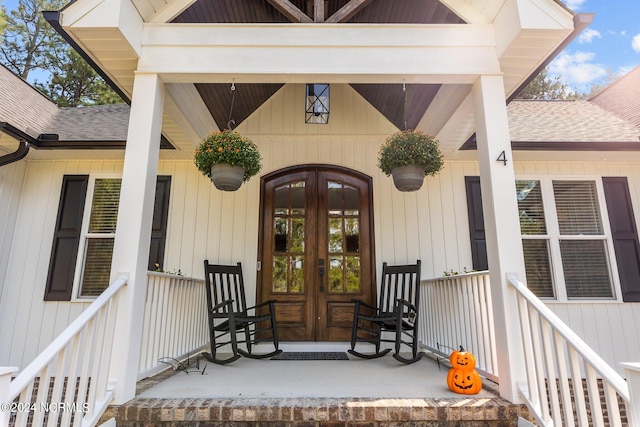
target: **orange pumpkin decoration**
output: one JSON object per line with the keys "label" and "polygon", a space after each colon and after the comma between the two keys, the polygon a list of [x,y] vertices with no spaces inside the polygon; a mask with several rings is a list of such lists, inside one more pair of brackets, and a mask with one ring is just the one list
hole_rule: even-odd
{"label": "orange pumpkin decoration", "polygon": [[472,353],[466,352],[461,345],[459,351],[451,352],[450,359],[451,367],[448,373],[447,382],[449,389],[454,392],[462,394],[477,394],[482,388],[482,381],[480,376],[475,369],[476,361],[475,357]]}

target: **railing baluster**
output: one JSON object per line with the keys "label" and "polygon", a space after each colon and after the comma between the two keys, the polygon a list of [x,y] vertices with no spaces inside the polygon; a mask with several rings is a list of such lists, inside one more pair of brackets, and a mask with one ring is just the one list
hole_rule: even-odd
{"label": "railing baluster", "polygon": [[608,422],[610,427],[622,427],[621,417],[619,408],[618,397],[613,387],[603,382],[604,392],[606,403],[607,404]]}
{"label": "railing baluster", "polygon": [[[76,334],[70,346],[70,352],[71,356],[69,364],[67,379],[64,395],[63,403],[66,405],[70,405],[76,401],[75,391],[76,383],[76,378],[78,367],[81,346],[84,329],[78,334]],[[61,420],[61,425],[66,426],[70,425],[72,413],[71,411],[64,411]],[[78,406],[79,409],[82,406]]]}
{"label": "railing baluster", "polygon": [[575,421],[573,413],[573,406],[571,392],[569,386],[569,380],[567,370],[567,357],[565,349],[565,342],[557,331],[553,331],[556,355],[556,361],[558,369],[558,374],[560,391],[564,413],[564,423],[561,425],[568,427],[575,427]]}
{"label": "railing baluster", "polygon": [[589,426],[585,398],[585,394],[582,382],[582,376],[579,361],[578,354],[573,348],[569,348],[569,360],[571,371],[571,376],[574,400],[577,409],[576,413],[579,427],[585,427]]}
{"label": "railing baluster", "polygon": [[[103,335],[106,326],[105,319],[106,315],[105,310],[101,310],[95,318],[95,330],[98,331],[96,343],[93,348],[95,349],[88,365],[88,375],[87,380],[89,381],[88,388],[88,402],[95,402],[98,395],[98,386],[97,381],[100,368],[99,364],[100,360],[100,355],[104,350],[105,352]],[[92,405],[85,416],[90,418],[94,416],[94,405]]]}
{"label": "railing baluster", "polygon": [[561,415],[559,401],[558,386],[557,382],[555,361],[553,356],[555,353],[550,336],[550,326],[544,319],[540,319],[540,326],[542,334],[542,346],[544,354],[545,374],[547,381],[547,388],[551,406],[551,415],[554,420],[561,420]]}
{"label": "railing baluster", "polygon": [[[35,376],[28,385],[20,394],[19,402],[25,403],[29,403],[33,402],[33,392],[35,384]],[[25,411],[21,411],[16,414],[16,418],[15,427],[26,427],[27,423],[30,412]],[[12,401],[12,399],[8,399],[8,401]],[[39,373],[35,374],[38,375]]]}
{"label": "railing baluster", "polygon": [[[543,349],[539,340],[535,339],[532,341],[533,357],[533,361],[535,373],[535,377],[537,382],[537,402],[539,403],[542,416],[545,420],[550,419],[549,405],[545,383],[545,374],[543,364]],[[527,307],[529,315],[530,330],[533,337],[541,337],[541,330],[540,319],[532,306],[528,305]]]}
{"label": "railing baluster", "polygon": [[533,354],[533,346],[531,338],[532,334],[528,312],[529,314],[528,305],[524,299],[518,299],[518,306],[522,340],[523,338],[523,353],[525,356],[525,365],[527,381],[527,397],[533,406],[539,403],[537,399],[538,391],[537,383],[535,380],[535,367],[531,358],[526,356]]}
{"label": "railing baluster", "polygon": [[600,395],[595,370],[589,365],[585,365],[585,371],[588,394],[591,411],[591,424],[595,427],[604,427],[604,422]]}
{"label": "railing baluster", "polygon": [[[56,403],[61,402],[62,390],[64,383],[65,368],[68,354],[67,350],[69,346],[69,344],[60,351],[57,357],[54,370],[54,375],[51,381],[51,392],[47,391],[47,400]],[[59,414],[58,409],[47,413],[47,426],[53,427],[57,425]]]}

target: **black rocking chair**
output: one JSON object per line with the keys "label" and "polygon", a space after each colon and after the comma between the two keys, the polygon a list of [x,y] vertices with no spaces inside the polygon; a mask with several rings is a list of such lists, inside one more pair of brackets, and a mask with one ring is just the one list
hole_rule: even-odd
{"label": "black rocking chair", "polygon": [[[395,342],[395,352],[393,356],[396,360],[408,364],[416,362],[423,356],[425,352],[418,352],[418,327],[420,276],[420,259],[416,264],[391,266],[383,264],[382,278],[378,308],[359,300],[355,300],[355,309],[353,322],[350,354],[363,358],[371,359],[381,357],[390,352],[391,348],[380,350],[382,342]],[[356,342],[366,342],[375,345],[375,354],[365,354],[355,351]],[[400,349],[403,344],[411,348],[412,358],[407,358],[400,355]],[[394,339],[383,339],[383,332],[390,332],[394,333]]]}
{"label": "black rocking chair", "polygon": [[[202,353],[206,360],[218,364],[226,364],[234,361],[243,356],[254,358],[267,358],[279,354],[282,350],[278,349],[278,340],[273,299],[251,307],[246,306],[245,294],[241,263],[239,261],[236,266],[230,265],[214,265],[204,261],[209,328],[211,348],[211,353]],[[256,354],[252,352],[253,346],[263,342],[272,343],[275,349],[272,353]],[[230,344],[232,353],[231,357],[221,359],[217,357],[217,349]],[[238,344],[245,344],[246,350],[239,348]],[[255,315],[248,315],[251,310]]]}

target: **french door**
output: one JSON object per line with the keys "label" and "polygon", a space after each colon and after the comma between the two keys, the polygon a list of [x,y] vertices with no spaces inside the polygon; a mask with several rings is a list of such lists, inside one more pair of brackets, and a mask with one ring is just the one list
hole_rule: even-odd
{"label": "french door", "polygon": [[284,341],[349,341],[353,314],[353,298],[362,299],[371,303],[375,300],[375,286],[372,231],[371,184],[370,178],[355,171],[329,166],[308,166],[291,168],[262,177],[260,249],[260,270],[258,276],[258,301],[276,299],[276,316],[280,339]]}

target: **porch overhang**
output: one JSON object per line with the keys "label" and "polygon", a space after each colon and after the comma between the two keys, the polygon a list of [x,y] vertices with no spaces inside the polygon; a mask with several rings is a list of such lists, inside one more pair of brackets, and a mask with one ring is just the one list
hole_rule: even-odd
{"label": "porch overhang", "polygon": [[[474,118],[470,92],[472,84],[482,75],[503,75],[507,98],[518,89],[556,53],[559,47],[575,33],[574,15],[558,2],[547,0],[502,0],[489,3],[449,0],[441,2],[461,17],[467,24],[299,24],[188,24],[166,23],[190,6],[193,0],[168,0],[160,5],[142,0],[92,0],[72,3],[60,12],[59,21],[64,32],[126,97],[131,97],[135,72],[157,73],[167,86],[168,96],[162,132],[178,147],[190,151],[200,138],[213,128],[211,116],[202,100],[195,102],[197,91],[188,87],[200,83],[306,83],[316,81],[332,83],[392,83],[441,84],[441,90],[431,101],[417,128],[439,137],[444,153],[457,151],[474,132]],[[174,84],[182,86],[177,90],[171,90]],[[182,111],[189,104],[189,113]]]}

